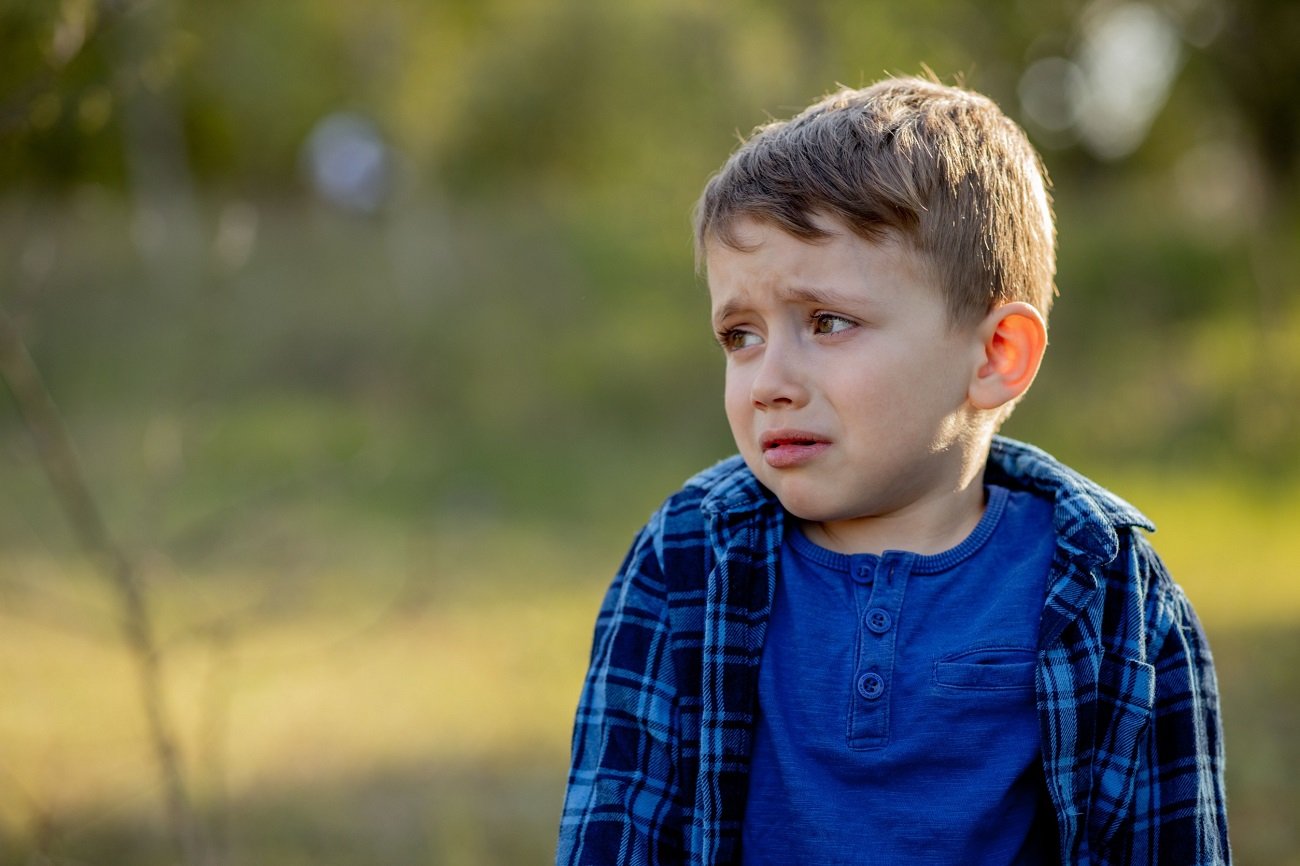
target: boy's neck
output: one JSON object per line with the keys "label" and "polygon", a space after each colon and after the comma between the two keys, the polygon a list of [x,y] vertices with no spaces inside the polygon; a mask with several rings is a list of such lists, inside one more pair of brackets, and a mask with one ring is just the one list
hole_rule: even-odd
{"label": "boy's neck", "polygon": [[985,510],[984,472],[982,463],[957,489],[913,503],[890,513],[830,522],[804,522],[801,527],[809,540],[827,549],[846,554],[872,553],[880,554],[887,550],[901,550],[924,555],[938,554],[956,547],[967,538],[980,522]]}

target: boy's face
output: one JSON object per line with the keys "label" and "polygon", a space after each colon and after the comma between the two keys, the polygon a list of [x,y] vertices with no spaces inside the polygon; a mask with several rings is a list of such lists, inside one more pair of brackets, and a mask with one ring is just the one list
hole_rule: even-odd
{"label": "boy's face", "polygon": [[984,428],[968,398],[972,377],[986,359],[977,326],[951,327],[941,293],[904,242],[868,243],[831,219],[818,219],[819,226],[835,231],[831,238],[815,244],[804,242],[771,224],[742,218],[735,227],[744,252],[715,242],[706,251],[714,327],[726,353],[725,411],[741,454],[753,472],[795,516],[820,525],[828,537],[851,537],[855,520],[931,513],[971,479],[962,477]]}

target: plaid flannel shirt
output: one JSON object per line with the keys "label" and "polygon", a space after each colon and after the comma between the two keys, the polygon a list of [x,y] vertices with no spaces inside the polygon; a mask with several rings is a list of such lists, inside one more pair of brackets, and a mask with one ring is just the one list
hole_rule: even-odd
{"label": "plaid flannel shirt", "polygon": [[[557,866],[654,866],[737,863],[756,706],[757,676],[777,574],[784,518],[781,506],[735,456],[694,477],[657,512],[638,536],[601,607],[573,736],[572,763],[561,822]],[[1136,509],[1033,447],[999,437],[994,440],[985,480],[1052,498],[1057,541],[1041,623],[1036,681],[1043,763],[1058,827],[1063,864],[1162,864],[1188,866],[1229,863],[1218,696],[1211,655],[1195,613],[1140,531],[1154,528]]]}

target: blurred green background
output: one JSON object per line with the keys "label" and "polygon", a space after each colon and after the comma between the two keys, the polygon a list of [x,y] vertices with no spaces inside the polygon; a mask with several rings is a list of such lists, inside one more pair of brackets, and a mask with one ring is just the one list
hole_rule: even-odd
{"label": "blurred green background", "polygon": [[[928,68],[988,93],[1029,130],[1053,174],[1060,233],[1059,298],[1046,368],[1006,432],[1035,441],[1133,500],[1162,527],[1155,542],[1197,605],[1216,649],[1226,718],[1231,826],[1239,863],[1300,864],[1300,584],[1292,578],[1300,547],[1300,299],[1300,6],[1281,0],[958,2],[591,0],[231,0],[0,0],[0,309],[35,361],[74,441],[89,488],[148,610],[152,642],[133,651],[122,638],[123,595],[61,511],[15,394],[0,394],[0,864],[521,864],[548,860],[563,789],[570,726],[599,597],[637,526],[685,476],[732,450],[720,406],[721,369],[689,243],[689,210],[704,181],[753,125],[792,113],[830,88]],[[158,717],[175,750],[163,774],[138,676],[141,659],[158,661]]]}

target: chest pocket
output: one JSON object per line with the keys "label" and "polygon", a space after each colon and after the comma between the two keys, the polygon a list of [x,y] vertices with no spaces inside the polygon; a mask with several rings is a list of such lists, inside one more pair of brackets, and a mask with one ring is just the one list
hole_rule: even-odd
{"label": "chest pocket", "polygon": [[975,648],[941,657],[934,665],[934,683],[940,690],[975,691],[1034,691],[1037,650],[1021,647],[987,646]]}

